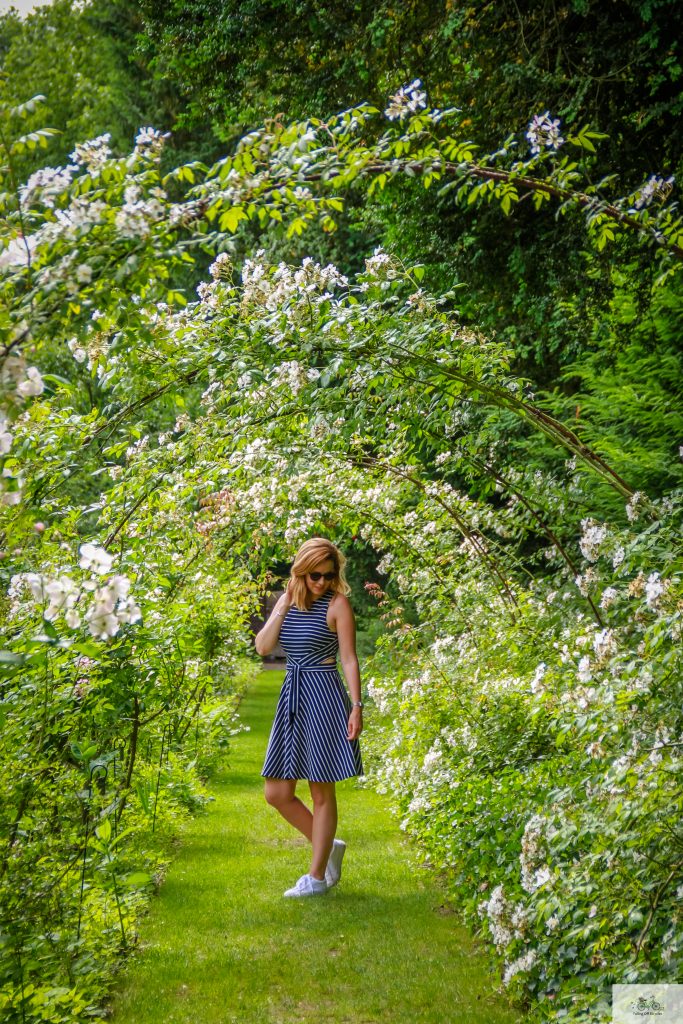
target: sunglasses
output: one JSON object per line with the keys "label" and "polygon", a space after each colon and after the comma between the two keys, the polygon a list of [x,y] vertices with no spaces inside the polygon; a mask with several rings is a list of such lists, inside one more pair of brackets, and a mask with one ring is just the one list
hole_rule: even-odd
{"label": "sunglasses", "polygon": [[316,582],[323,578],[327,581],[330,581],[336,578],[336,572],[320,573],[322,572],[311,572],[307,575],[315,582]]}

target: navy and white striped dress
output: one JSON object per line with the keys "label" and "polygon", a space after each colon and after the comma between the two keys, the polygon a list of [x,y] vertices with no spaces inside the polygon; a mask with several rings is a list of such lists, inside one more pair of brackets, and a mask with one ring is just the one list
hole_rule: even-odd
{"label": "navy and white striped dress", "polygon": [[[349,740],[347,734],[349,716],[352,706],[349,694],[336,666],[336,656],[339,649],[338,635],[327,626],[327,610],[334,591],[330,590],[313,602],[309,610],[301,610],[293,606],[288,609],[281,626],[280,642],[287,655],[286,673],[276,710],[261,775],[265,777],[317,781],[338,781],[363,773],[359,739]],[[323,660],[335,657],[335,663],[323,664]]]}

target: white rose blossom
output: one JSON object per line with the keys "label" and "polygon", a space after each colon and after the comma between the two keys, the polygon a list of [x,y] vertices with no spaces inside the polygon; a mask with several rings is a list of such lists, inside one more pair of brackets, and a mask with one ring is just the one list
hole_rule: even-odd
{"label": "white rose blossom", "polygon": [[56,199],[66,191],[71,184],[73,172],[79,169],[75,166],[53,168],[49,167],[42,168],[30,175],[26,183],[19,187],[19,196],[21,204],[25,206],[30,206],[38,202],[49,208],[54,210]]}
{"label": "white rose blossom", "polygon": [[595,653],[599,659],[605,659],[616,653],[617,647],[615,635],[612,629],[606,628],[595,635],[593,643]]}
{"label": "white rose blossom", "polygon": [[[51,623],[63,615],[66,625],[72,629],[80,628],[84,618],[91,635],[102,640],[110,639],[118,632],[122,624],[133,624],[141,618],[140,608],[129,595],[131,583],[127,576],[117,574],[99,585],[96,579],[86,579],[80,584],[64,573],[51,578],[40,573],[23,573],[11,577],[8,595],[12,601],[10,615],[17,615],[26,608],[28,598],[29,605],[43,605],[43,617]],[[111,558],[104,549],[92,544],[86,544],[81,547],[81,567],[91,569],[100,574]]]}
{"label": "white rose blossom", "polygon": [[588,655],[584,655],[580,660],[578,666],[578,677],[580,682],[584,683],[590,681],[592,677],[592,673],[590,661],[590,657]]}
{"label": "white rose blossom", "polygon": [[658,607],[661,596],[665,593],[666,587],[666,582],[661,580],[659,572],[654,572],[649,576],[645,586],[645,594],[647,607],[655,611]]}
{"label": "white rose blossom", "polygon": [[507,966],[504,972],[503,979],[503,983],[507,986],[512,978],[519,973],[529,971],[537,959],[537,954],[535,950],[529,950]]}
{"label": "white rose blossom", "polygon": [[18,383],[16,387],[16,392],[23,398],[33,397],[42,393],[44,389],[44,384],[41,375],[36,367],[27,367],[25,378]]}
{"label": "white rose blossom", "polygon": [[635,491],[625,506],[627,517],[630,522],[635,522],[638,520],[646,502],[646,498],[643,492]]}
{"label": "white rose blossom", "polygon": [[554,151],[558,149],[565,141],[560,134],[560,119],[552,119],[548,111],[541,115],[535,115],[529,125],[526,135],[529,141],[532,154],[537,156],[543,147]]}
{"label": "white rose blossom", "polygon": [[600,524],[590,518],[582,520],[583,534],[579,543],[582,554],[587,561],[596,562],[601,552],[601,547],[608,536],[608,529],[604,524]]}
{"label": "white rose blossom", "polygon": [[533,678],[530,685],[531,692],[536,695],[544,692],[544,688],[542,682],[547,670],[547,665],[542,661],[537,667]]}
{"label": "white rose blossom", "polygon": [[90,171],[96,171],[111,158],[112,152],[108,144],[111,139],[111,133],[106,133],[84,143],[78,143],[70,155],[70,159]]}
{"label": "white rose blossom", "polygon": [[0,455],[4,455],[9,453],[13,439],[13,436],[9,429],[9,424],[6,416],[0,408]]}
{"label": "white rose blossom", "polygon": [[675,179],[673,175],[666,179],[656,175],[652,175],[644,185],[638,191],[634,203],[634,208],[639,209],[650,204],[655,197],[665,200],[669,195],[673,188],[673,184]]}
{"label": "white rose blossom", "polygon": [[99,575],[103,575],[110,571],[114,556],[107,553],[103,548],[89,542],[80,546],[80,554],[79,565],[84,569],[91,569]]}
{"label": "white rose blossom", "polygon": [[421,89],[421,79],[415,79],[412,83],[399,89],[390,99],[389,104],[384,112],[389,120],[402,120],[407,114],[416,112],[426,107],[426,93]]}
{"label": "white rose blossom", "polygon": [[606,587],[602,594],[600,602],[600,607],[606,610],[614,603],[618,596],[618,591],[612,587]]}

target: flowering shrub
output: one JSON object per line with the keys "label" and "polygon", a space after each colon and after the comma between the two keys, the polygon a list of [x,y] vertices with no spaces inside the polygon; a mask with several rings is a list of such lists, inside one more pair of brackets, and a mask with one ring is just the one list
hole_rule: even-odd
{"label": "flowering shrub", "polygon": [[[644,533],[584,519],[579,545],[585,557],[601,568],[591,577],[590,590],[609,611],[609,627],[587,622],[568,572],[527,589],[516,627],[501,623],[484,602],[469,601],[470,580],[453,588],[453,605],[469,605],[467,632],[441,604],[439,634],[425,634],[416,646],[408,628],[402,656],[395,654],[386,673],[387,647],[378,654],[367,688],[380,718],[365,742],[372,744],[373,769],[367,779],[392,795],[404,829],[418,840],[425,861],[444,872],[467,919],[480,925],[503,959],[503,983],[521,994],[533,995],[541,1019],[610,1021],[610,984],[677,979],[683,960],[680,872],[681,752],[683,736],[680,696],[683,589],[679,562],[673,558],[661,573],[647,571],[676,546],[683,508],[679,495],[658,504]],[[414,586],[412,575],[401,575],[401,601]],[[612,552],[622,552],[615,569]]]}
{"label": "flowering shrub", "polygon": [[[140,609],[129,596],[130,581],[125,575],[115,574],[98,587],[98,580],[92,578],[85,580],[80,587],[66,574],[51,578],[36,573],[24,573],[11,577],[8,595],[13,601],[10,610],[10,617],[20,614],[22,607],[22,597],[30,597],[35,604],[43,604],[42,614],[45,620],[54,622],[61,613],[67,626],[73,629],[81,625],[82,618],[86,619],[89,632],[95,637],[105,640],[115,636],[122,623],[134,623],[140,619]],[[113,560],[112,556],[94,544],[88,543],[81,546],[80,567],[91,568],[99,575],[108,572]],[[84,608],[88,594],[92,594],[92,602]]]}
{"label": "flowering shrub", "polygon": [[[247,655],[246,616],[254,609],[256,590],[243,572],[205,552],[192,522],[175,504],[156,501],[153,481],[146,475],[150,431],[129,424],[97,446],[86,435],[110,427],[118,373],[122,390],[149,386],[149,352],[128,372],[121,347],[126,334],[112,329],[122,314],[133,332],[143,327],[151,340],[157,299],[170,293],[163,283],[137,316],[146,277],[162,283],[165,273],[150,270],[156,259],[167,265],[167,228],[159,229],[160,197],[152,180],[149,202],[141,196],[139,184],[156,164],[161,136],[143,129],[130,162],[113,159],[104,137],[76,148],[69,169],[38,172],[17,192],[18,209],[33,231],[2,252],[0,284],[13,315],[0,323],[0,633],[0,775],[4,800],[0,814],[0,926],[3,954],[0,976],[0,1016],[6,1021],[79,1021],[97,1012],[118,955],[135,944],[138,917],[170,858],[170,839],[190,812],[206,803],[205,778],[220,764],[239,726],[237,696],[255,670]],[[169,437],[178,436],[191,420],[178,404],[169,422]],[[75,174],[99,180],[93,196],[81,196]],[[107,491],[119,479],[122,506],[108,505]],[[108,271],[127,246],[123,278]],[[149,493],[148,505],[129,497],[131,485]]]}
{"label": "flowering shrub", "polygon": [[[116,956],[137,941],[137,923],[153,883],[158,884],[171,855],[169,842],[187,815],[205,804],[204,779],[223,756],[239,726],[236,696],[254,669],[242,670],[243,645],[238,641],[242,606],[227,597],[217,615],[209,599],[220,601],[225,584],[217,580],[206,597],[172,595],[162,586],[143,585],[138,567],[137,584],[121,573],[109,574],[111,556],[96,544],[81,545],[82,576],[62,565],[60,548],[48,563],[49,536],[42,541],[43,570],[14,574],[9,587],[3,622],[0,770],[5,799],[0,822],[3,840],[0,856],[0,915],[4,952],[0,991],[3,1020],[40,1020],[45,1008],[59,1020],[83,1020],[84,1007],[98,1004],[106,991]],[[139,607],[132,597],[133,589],[141,595]],[[200,585],[211,584],[205,571]],[[59,932],[48,924],[60,920]]]}
{"label": "flowering shrub", "polygon": [[[585,209],[598,248],[617,227],[657,239],[669,274],[679,245],[668,208],[581,193],[559,146],[591,152],[590,133],[561,136],[548,114],[530,127],[531,160],[508,159],[512,148],[475,163],[469,142],[441,133],[452,112],[428,110],[418,80],[393,98],[385,112],[393,127],[366,144],[375,109],[361,106],[334,119],[254,132],[212,168],[190,165],[159,175],[162,134],[143,128],[129,157],[114,158],[105,135],[75,148],[69,168],[43,170],[3,203],[11,234],[0,256],[0,287],[12,312],[2,323],[1,504],[3,789],[0,908],[7,960],[0,991],[9,1020],[40,1019],[27,987],[34,983],[59,1019],[76,1019],[98,985],[73,978],[75,958],[90,956],[93,978],[117,942],[127,945],[139,896],[134,850],[123,850],[109,877],[101,871],[118,831],[202,803],[201,780],[235,732],[233,680],[248,648],[246,621],[272,579],[271,564],[288,558],[311,532],[358,540],[377,554],[377,570],[388,582],[372,585],[387,633],[369,670],[368,776],[391,796],[428,861],[444,870],[464,912],[501,953],[503,981],[548,1017],[599,1020],[608,982],[674,977],[680,963],[680,916],[675,906],[680,814],[680,492],[654,503],[615,471],[605,454],[544,408],[510,368],[514,352],[460,322],[449,301],[423,288],[423,270],[378,247],[355,279],[306,257],[298,266],[270,260],[262,247],[237,267],[226,249],[242,221],[286,223],[290,236],[317,219],[329,231],[342,201],[332,193],[362,175],[422,174],[426,185],[450,175],[463,202],[497,198],[505,212],[521,190]],[[194,249],[211,253],[208,277],[186,296]],[[56,908],[65,924],[55,948],[44,927]],[[97,924],[116,908],[118,924],[104,940]],[[162,772],[171,801],[156,800]],[[68,982],[72,1009],[57,1006]]]}

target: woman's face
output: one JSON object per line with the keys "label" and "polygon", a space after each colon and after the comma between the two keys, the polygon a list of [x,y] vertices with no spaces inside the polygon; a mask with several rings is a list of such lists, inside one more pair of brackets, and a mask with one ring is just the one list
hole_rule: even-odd
{"label": "woman's face", "polygon": [[308,590],[311,591],[314,597],[322,596],[332,584],[333,579],[326,579],[322,574],[317,581],[311,578],[311,573],[329,574],[335,572],[334,563],[330,557],[314,565],[311,570],[304,576]]}

